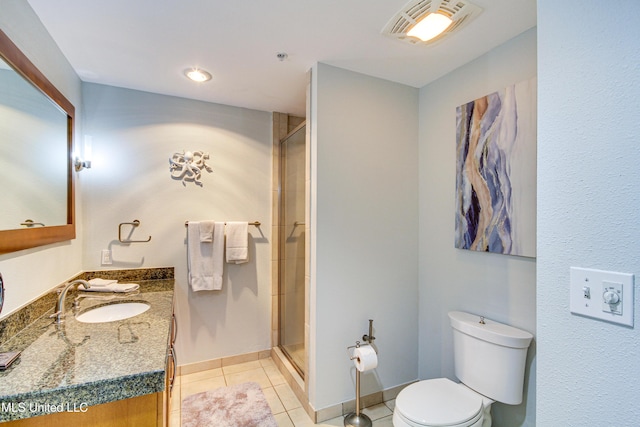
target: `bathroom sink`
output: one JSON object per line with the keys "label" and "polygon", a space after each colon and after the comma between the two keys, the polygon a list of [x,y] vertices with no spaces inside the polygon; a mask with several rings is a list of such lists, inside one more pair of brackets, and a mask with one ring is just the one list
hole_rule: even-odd
{"label": "bathroom sink", "polygon": [[77,316],[76,320],[83,323],[103,323],[121,320],[133,317],[143,313],[150,308],[149,304],[141,302],[124,302],[120,303],[116,303],[100,306],[89,310]]}

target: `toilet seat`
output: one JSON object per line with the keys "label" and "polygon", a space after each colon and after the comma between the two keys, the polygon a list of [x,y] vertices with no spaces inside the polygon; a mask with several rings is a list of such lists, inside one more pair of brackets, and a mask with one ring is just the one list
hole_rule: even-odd
{"label": "toilet seat", "polygon": [[481,424],[483,409],[483,400],[481,396],[464,386],[445,378],[439,378],[417,382],[403,389],[397,397],[394,415],[407,425],[414,427],[469,427]]}

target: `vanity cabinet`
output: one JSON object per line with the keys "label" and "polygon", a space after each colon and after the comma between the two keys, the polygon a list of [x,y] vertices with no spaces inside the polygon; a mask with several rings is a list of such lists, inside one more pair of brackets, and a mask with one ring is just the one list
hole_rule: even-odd
{"label": "vanity cabinet", "polygon": [[83,408],[74,408],[78,411],[73,413],[74,407],[68,412],[62,412],[7,422],[1,426],[14,427],[56,427],[63,426],[86,427],[112,427],[116,426],[145,427],[157,427],[165,425],[163,415],[163,393],[155,393]]}
{"label": "vanity cabinet", "polygon": [[[0,351],[21,351],[20,359],[8,369],[0,372],[0,426],[30,426],[151,427],[167,427],[169,423],[176,371],[175,347],[177,328],[173,307],[174,278],[122,279],[122,272],[116,279],[135,280],[140,284],[139,293],[119,296],[116,300],[103,301],[100,295],[82,299],[78,313],[106,304],[117,304],[124,301],[146,303],[150,308],[132,318],[109,322],[87,323],[79,322],[69,306],[64,324],[53,323],[47,314],[51,309],[46,308],[43,315],[24,325],[18,332],[0,345]],[[48,307],[53,299],[48,297],[35,305]],[[158,275],[165,272],[152,270],[148,275]]]}
{"label": "vanity cabinet", "polygon": [[175,313],[175,304],[174,306],[174,311],[172,314],[172,320],[167,353],[166,375],[165,382],[165,390],[163,394],[163,406],[164,412],[163,416],[164,426],[168,427],[172,409],[173,391],[176,379],[177,363],[177,357],[175,347],[175,342],[177,337],[178,329],[177,319]]}
{"label": "vanity cabinet", "polygon": [[88,427],[112,427],[116,426],[139,427],[169,427],[169,422],[171,411],[172,395],[176,377],[176,370],[177,362],[175,350],[175,343],[177,336],[177,320],[174,312],[172,316],[171,328],[167,348],[167,353],[165,383],[165,391],[88,407],[65,408],[65,412],[56,413],[3,423],[2,426],[13,427],[57,427],[61,426]]}

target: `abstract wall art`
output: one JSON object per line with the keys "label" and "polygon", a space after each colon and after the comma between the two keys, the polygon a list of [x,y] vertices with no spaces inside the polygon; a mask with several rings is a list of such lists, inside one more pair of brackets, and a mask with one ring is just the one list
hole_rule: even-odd
{"label": "abstract wall art", "polygon": [[455,248],[528,257],[535,257],[536,167],[536,78],[510,86],[457,107],[456,112],[456,193]]}

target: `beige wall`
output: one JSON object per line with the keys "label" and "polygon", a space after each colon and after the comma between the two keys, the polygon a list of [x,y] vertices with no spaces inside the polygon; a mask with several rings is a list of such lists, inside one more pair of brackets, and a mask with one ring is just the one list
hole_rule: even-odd
{"label": "beige wall", "polygon": [[[270,349],[271,315],[271,170],[272,150],[270,113],[94,84],[83,84],[87,132],[92,135],[94,160],[92,169],[88,171],[82,195],[86,214],[84,248],[86,269],[175,266],[177,313],[179,324],[177,347],[179,366],[203,361]],[[187,282],[186,234],[185,221],[207,219],[222,221],[261,221],[260,228],[249,226],[249,263],[236,265],[226,264],[222,291],[192,292]],[[212,172],[202,172],[202,186],[171,179],[168,161],[173,152],[202,150],[209,153]],[[117,240],[118,224],[135,220],[141,221],[132,238],[153,238],[149,243],[120,244]],[[111,249],[114,263],[106,268],[100,265],[101,249]]]}

